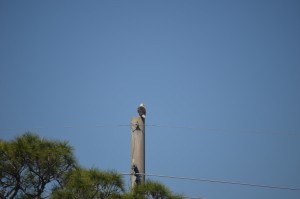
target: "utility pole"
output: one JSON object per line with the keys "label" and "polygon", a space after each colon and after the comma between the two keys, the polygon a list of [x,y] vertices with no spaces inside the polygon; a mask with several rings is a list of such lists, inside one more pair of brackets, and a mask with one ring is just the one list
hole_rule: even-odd
{"label": "utility pole", "polygon": [[139,117],[133,117],[131,123],[131,174],[132,172],[131,179],[131,188],[135,187],[134,186],[145,182],[145,170],[145,119],[146,111],[143,103],[138,108]]}

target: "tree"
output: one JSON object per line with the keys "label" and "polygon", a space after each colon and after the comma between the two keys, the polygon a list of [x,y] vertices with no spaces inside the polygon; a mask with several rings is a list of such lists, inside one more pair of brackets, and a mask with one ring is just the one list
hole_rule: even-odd
{"label": "tree", "polygon": [[61,188],[58,187],[54,189],[52,194],[51,199],[59,199],[63,198],[68,199],[109,199],[120,198],[122,193],[124,192],[124,185],[123,181],[122,176],[114,172],[106,172],[95,169],[88,170],[77,168],[67,174],[65,178]]}
{"label": "tree", "polygon": [[67,142],[55,141],[44,139],[32,133],[27,133],[18,137],[11,141],[6,141],[0,140],[0,199],[41,199],[45,198],[58,199],[127,199],[180,199],[184,197],[174,194],[166,187],[158,182],[148,181],[134,187],[129,193],[125,193],[123,177],[115,172],[107,172],[96,169],[83,169],[78,166],[73,155],[73,151]]}
{"label": "tree", "polygon": [[137,185],[132,189],[131,193],[128,194],[123,198],[128,199],[132,198],[137,199],[182,199],[183,197],[179,195],[173,194],[167,187],[162,184],[158,182],[148,180],[148,181],[139,185]]}
{"label": "tree", "polygon": [[64,174],[74,168],[76,164],[72,149],[67,142],[53,141],[43,139],[38,136],[31,133],[27,133],[10,142],[0,141],[0,198],[36,198],[40,199],[46,197],[45,191],[52,185],[61,183]]}

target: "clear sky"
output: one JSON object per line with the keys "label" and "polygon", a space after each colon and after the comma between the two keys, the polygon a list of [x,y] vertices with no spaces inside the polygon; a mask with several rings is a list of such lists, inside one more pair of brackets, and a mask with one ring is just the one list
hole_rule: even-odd
{"label": "clear sky", "polygon": [[[8,140],[29,130],[43,137],[69,141],[74,148],[76,157],[82,166],[130,173],[130,126],[118,126],[130,123],[133,116],[137,116],[136,108],[142,101],[147,105],[147,125],[163,125],[159,127],[147,126],[146,131],[146,172],[158,174],[291,187],[300,188],[300,25],[300,4],[298,0],[266,1],[95,1],[12,1],[1,0],[0,5],[0,138]],[[168,179],[160,178],[172,191],[190,196],[210,199],[225,198],[251,198],[300,199],[300,192],[272,189]]]}

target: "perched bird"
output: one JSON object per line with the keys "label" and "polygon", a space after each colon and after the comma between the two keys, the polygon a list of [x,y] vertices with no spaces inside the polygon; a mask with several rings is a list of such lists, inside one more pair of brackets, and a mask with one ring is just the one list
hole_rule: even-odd
{"label": "perched bird", "polygon": [[145,120],[146,114],[146,109],[144,104],[140,104],[140,105],[137,110],[138,113],[140,117],[144,118]]}

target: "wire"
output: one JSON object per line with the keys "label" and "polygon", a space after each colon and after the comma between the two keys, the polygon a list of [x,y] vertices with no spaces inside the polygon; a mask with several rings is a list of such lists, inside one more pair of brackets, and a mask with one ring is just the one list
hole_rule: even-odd
{"label": "wire", "polygon": [[[228,181],[218,180],[214,180],[208,179],[198,178],[182,177],[165,175],[153,174],[148,174],[138,173],[138,175],[142,175],[156,177],[166,178],[173,179],[186,180],[202,182],[215,183],[227,184],[236,185],[246,186],[264,188],[277,189],[281,190],[296,191],[300,191],[300,188],[285,187],[279,186],[267,185],[257,184],[238,182]],[[135,174],[127,173],[119,173],[122,175],[133,175]]]}
{"label": "wire", "polygon": [[60,126],[56,126],[38,127],[20,128],[0,128],[0,131],[15,131],[37,130],[57,129],[78,129],[95,128],[104,128],[121,127],[127,127],[132,126],[129,124],[120,124],[116,125],[98,125],[80,126],[68,125]]}
{"label": "wire", "polygon": [[255,133],[256,134],[296,134],[296,132],[284,131],[267,130],[259,129],[241,129],[235,128],[237,129],[231,128],[232,129],[226,128],[202,128],[194,126],[186,126],[168,125],[161,125],[152,124],[148,125],[145,125],[151,127],[165,128],[180,129],[185,129],[200,132],[210,132],[229,133],[240,133],[247,134],[245,133],[251,134]]}
{"label": "wire", "polygon": [[[237,129],[215,128],[203,128],[192,126],[185,126],[171,125],[151,124],[147,124],[144,126],[148,127],[161,128],[182,129],[190,130],[203,133],[209,132],[230,133],[241,133],[246,134],[244,133],[254,134],[252,133],[259,134],[298,134],[297,132],[281,131],[264,130],[252,129]],[[0,131],[20,131],[37,130],[58,129],[77,129],[98,128],[129,127],[136,124],[132,124],[131,123],[127,124],[123,124],[107,125],[108,124],[100,125],[92,125],[78,126],[74,125],[54,126],[40,127],[18,128],[0,128]]]}

